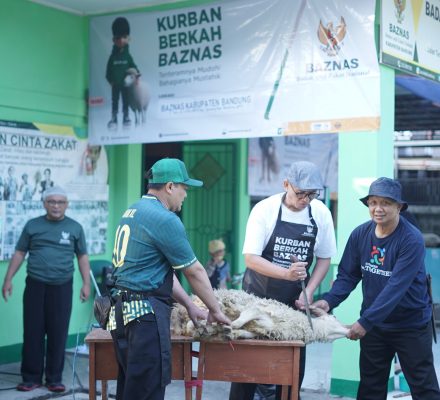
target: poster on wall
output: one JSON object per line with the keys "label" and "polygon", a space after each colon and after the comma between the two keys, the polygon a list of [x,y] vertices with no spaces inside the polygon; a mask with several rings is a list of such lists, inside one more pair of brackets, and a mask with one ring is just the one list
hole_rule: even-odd
{"label": "poster on wall", "polygon": [[176,141],[273,136],[301,133],[314,133],[377,130],[380,120],[379,71],[374,41],[374,0],[359,2],[354,11],[351,0],[304,0],[293,2],[289,0],[225,0],[204,5],[157,12],[146,12],[92,17],[90,23],[89,139],[92,144],[146,143]]}
{"label": "poster on wall", "polygon": [[291,163],[297,161],[309,161],[315,163],[320,171],[325,189],[332,199],[336,196],[338,189],[338,134],[320,134],[318,135],[297,135],[281,137],[269,137],[252,139],[248,140],[248,195],[258,197],[266,197],[283,191],[283,182],[287,176]]}
{"label": "poster on wall", "polygon": [[381,5],[381,47],[380,58],[382,63],[405,72],[440,82],[440,31],[440,0],[414,0],[410,1],[402,0],[382,0]]}
{"label": "poster on wall", "polygon": [[42,194],[48,188],[56,185],[64,188],[68,192],[69,204],[66,214],[81,223],[85,232],[89,254],[104,254],[106,249],[108,210],[108,169],[106,153],[104,147],[90,145],[85,137],[71,127],[4,121],[0,121],[0,261],[11,258],[24,225],[30,219],[45,214],[42,202]]}

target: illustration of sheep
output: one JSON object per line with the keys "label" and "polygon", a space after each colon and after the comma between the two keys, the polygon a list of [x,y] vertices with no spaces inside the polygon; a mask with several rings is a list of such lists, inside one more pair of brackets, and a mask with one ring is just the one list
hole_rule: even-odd
{"label": "illustration of sheep", "polygon": [[139,125],[140,122],[145,123],[146,121],[146,113],[147,109],[150,99],[150,94],[147,86],[145,82],[140,79],[141,74],[134,68],[129,68],[126,72],[126,76],[124,80],[124,84],[128,89],[127,93],[128,97],[128,101],[129,107],[133,110],[135,117],[135,126]]}
{"label": "illustration of sheep", "polygon": [[[191,336],[197,339],[209,340],[211,338],[220,338],[224,340],[245,339],[290,340],[301,340],[306,343],[315,342],[329,342],[346,336],[348,328],[341,324],[334,316],[322,312],[320,316],[312,319],[313,329],[312,330],[304,313],[294,310],[286,305],[275,300],[260,298],[240,290],[231,290],[219,289],[214,292],[223,312],[232,320],[231,326],[213,324],[208,326],[205,321],[200,321],[199,326],[195,328],[184,307],[178,304],[173,308],[171,316],[171,330],[174,335]],[[201,308],[206,308],[196,296],[193,301]]]}

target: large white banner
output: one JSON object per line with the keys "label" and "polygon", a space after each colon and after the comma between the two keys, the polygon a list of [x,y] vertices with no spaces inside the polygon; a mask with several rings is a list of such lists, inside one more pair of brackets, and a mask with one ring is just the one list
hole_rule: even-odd
{"label": "large white banner", "polygon": [[89,139],[94,144],[143,143],[226,138],[273,136],[286,134],[336,132],[377,129],[379,125],[379,73],[374,40],[374,1],[324,0],[227,0],[200,6],[169,11],[93,17],[90,23],[90,66]]}
{"label": "large white banner", "polygon": [[281,137],[267,137],[249,140],[248,153],[248,192],[250,196],[266,197],[283,191],[283,181],[287,176],[291,163],[297,161],[309,161],[315,163],[319,168],[325,188],[331,197],[335,197],[338,190],[338,134],[321,134],[319,135],[297,135]]}
{"label": "large white banner", "polygon": [[440,0],[382,0],[381,11],[381,62],[408,73],[419,75],[432,80],[440,81]]}
{"label": "large white banner", "polygon": [[43,191],[52,186],[61,186],[68,192],[69,204],[66,214],[81,223],[85,231],[89,254],[104,254],[106,249],[108,210],[108,169],[106,152],[103,146],[91,146],[83,133],[70,127],[5,121],[0,121],[0,260],[9,259],[15,251],[15,247],[25,223],[30,219],[46,213],[41,202]]}

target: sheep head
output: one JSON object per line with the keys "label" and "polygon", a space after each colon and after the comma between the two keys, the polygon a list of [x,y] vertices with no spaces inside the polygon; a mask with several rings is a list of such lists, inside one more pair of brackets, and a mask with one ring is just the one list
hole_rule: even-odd
{"label": "sheep head", "polygon": [[349,330],[347,327],[346,327],[331,314],[324,314],[319,317],[313,318],[312,322],[314,327],[313,336],[313,341],[326,342],[330,342],[335,340],[346,336]]}
{"label": "sheep head", "polygon": [[136,83],[139,78],[142,75],[134,68],[130,68],[126,70],[126,75],[124,79],[124,85],[125,87],[129,87]]}

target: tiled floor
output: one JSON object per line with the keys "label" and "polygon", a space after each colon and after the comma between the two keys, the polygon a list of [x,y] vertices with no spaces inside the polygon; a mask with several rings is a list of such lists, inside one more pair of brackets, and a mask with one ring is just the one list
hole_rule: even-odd
{"label": "tiled floor", "polygon": [[[21,381],[19,373],[20,369],[20,363],[6,364],[0,365],[0,400],[43,400],[51,398],[75,400],[81,400],[88,399],[88,355],[79,355],[74,359],[73,353],[67,352],[63,380],[68,392],[61,396],[52,394],[44,387],[35,390],[27,393],[15,391],[15,386]],[[329,396],[332,344],[315,343],[307,346],[307,358],[306,373],[303,384],[303,390],[301,394],[301,400],[322,400],[338,398],[343,400],[347,398]],[[215,382],[205,381],[203,389],[203,400],[227,400],[229,392],[229,383],[223,382]],[[182,381],[174,381],[167,387],[165,400],[184,400],[184,386]],[[434,351],[437,375],[440,379],[440,342],[434,345]],[[388,394],[388,400],[398,399],[411,400],[411,395],[396,391]],[[116,382],[109,382],[109,391],[111,398],[115,398]],[[440,339],[440,328],[437,333]],[[195,362],[192,368],[196,368]]]}

